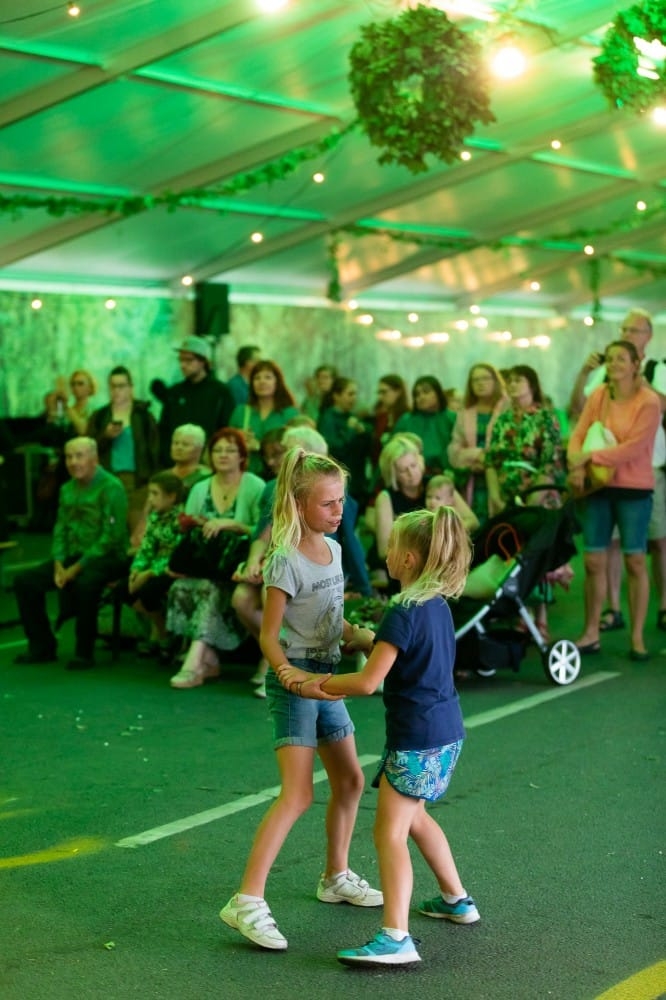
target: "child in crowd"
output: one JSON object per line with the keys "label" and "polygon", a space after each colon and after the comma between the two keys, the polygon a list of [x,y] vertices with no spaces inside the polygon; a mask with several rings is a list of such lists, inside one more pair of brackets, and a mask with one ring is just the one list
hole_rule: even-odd
{"label": "child in crowd", "polygon": [[[279,930],[264,897],[265,885],[272,866],[292,826],[312,803],[314,762],[317,751],[328,775],[331,791],[326,820],[327,841],[326,864],[316,892],[319,901],[335,904],[345,902],[362,907],[382,905],[383,895],[348,868],[348,854],[364,780],[355,749],[354,728],[343,701],[303,701],[283,688],[272,670],[266,682],[282,789],[258,827],[239,890],[219,913],[222,920],[255,943],[270,950],[286,950],[288,942]],[[274,670],[289,660],[306,678],[316,671],[333,672],[340,659],[340,640],[370,643],[372,632],[353,628],[343,617],[343,575],[339,544],[329,537],[340,525],[345,493],[345,473],[333,459],[294,448],[285,455],[278,475],[269,555],[263,570],[266,592],[260,638],[262,651]]]}
{"label": "child in crowd", "polygon": [[425,507],[433,513],[439,506],[449,506],[454,508],[460,517],[467,531],[471,534],[479,528],[479,521],[476,515],[455,488],[455,482],[452,476],[448,474],[439,474],[431,478],[427,484],[425,496]]}
{"label": "child in crowd", "polygon": [[169,557],[182,537],[179,520],[186,489],[182,481],[175,473],[165,471],[154,474],[148,483],[148,502],[149,512],[144,536],[131,564],[128,584],[129,602],[135,610],[146,615],[152,621],[151,641],[140,649],[140,653],[150,654],[164,648],[167,640],[165,618],[165,606],[167,593],[175,578],[168,571]]}
{"label": "child in crowd", "polygon": [[293,695],[316,699],[372,694],[384,680],[383,696],[386,710],[386,744],[374,786],[379,788],[374,834],[384,898],[384,926],[367,945],[338,952],[339,961],[351,965],[403,965],[421,961],[407,923],[414,878],[407,840],[411,836],[438,880],[440,894],[418,905],[419,913],[468,925],[479,920],[477,908],[463,887],[446,836],[434,818],[425,810],[425,802],[438,800],[446,791],[463,744],[464,726],[453,678],[455,639],[451,614],[445,599],[462,593],[471,557],[471,544],[461,520],[451,507],[440,507],[436,512],[416,511],[399,516],[391,531],[387,559],[389,574],[400,583],[401,593],[393,599],[373,639],[359,629],[358,644],[370,653],[360,673],[310,676],[296,665],[284,664],[277,667],[278,678]]}

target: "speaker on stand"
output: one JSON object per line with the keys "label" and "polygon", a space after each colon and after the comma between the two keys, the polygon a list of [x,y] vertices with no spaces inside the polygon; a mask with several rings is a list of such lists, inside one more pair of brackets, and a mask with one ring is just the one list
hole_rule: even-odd
{"label": "speaker on stand", "polygon": [[230,332],[230,319],[229,286],[225,284],[205,283],[197,283],[195,287],[195,331],[197,335],[211,337],[216,344],[220,337]]}

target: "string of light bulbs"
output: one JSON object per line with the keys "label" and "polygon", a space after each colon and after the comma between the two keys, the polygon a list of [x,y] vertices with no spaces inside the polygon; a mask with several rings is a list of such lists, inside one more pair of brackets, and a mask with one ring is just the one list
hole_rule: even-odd
{"label": "string of light bulbs", "polygon": [[71,2],[64,3],[61,2],[39,10],[9,18],[0,19],[0,27],[29,20],[40,17],[59,10],[64,11],[71,17],[78,17],[81,12],[81,8],[77,3]]}

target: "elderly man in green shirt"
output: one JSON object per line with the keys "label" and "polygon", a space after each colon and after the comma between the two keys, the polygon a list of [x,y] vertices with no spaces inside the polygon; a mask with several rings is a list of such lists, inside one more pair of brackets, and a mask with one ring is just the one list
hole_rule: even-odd
{"label": "elderly man in green shirt", "polygon": [[15,580],[15,591],[21,620],[28,642],[28,649],[14,659],[19,664],[51,663],[57,659],[57,644],[46,611],[46,592],[56,589],[60,592],[60,618],[76,617],[76,638],[75,655],[67,664],[68,669],[78,670],[92,667],[94,645],[97,633],[97,614],[100,597],[107,583],[123,575],[128,563],[127,504],[126,493],[120,480],[99,466],[96,442],[91,438],[80,437],[69,440],[65,446],[65,459],[70,480],[61,487],[57,519],[53,534],[52,559],[19,574]]}

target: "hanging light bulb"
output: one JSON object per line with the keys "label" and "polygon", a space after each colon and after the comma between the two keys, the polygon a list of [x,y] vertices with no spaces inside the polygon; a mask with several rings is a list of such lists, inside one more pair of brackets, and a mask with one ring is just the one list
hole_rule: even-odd
{"label": "hanging light bulb", "polygon": [[496,52],[491,62],[491,68],[494,75],[502,79],[513,79],[523,74],[527,67],[527,60],[525,55],[512,39],[507,39]]}
{"label": "hanging light bulb", "polygon": [[78,17],[81,13],[81,9],[78,4],[72,2],[68,2],[67,8],[68,6],[67,12],[70,17],[74,18]]}

